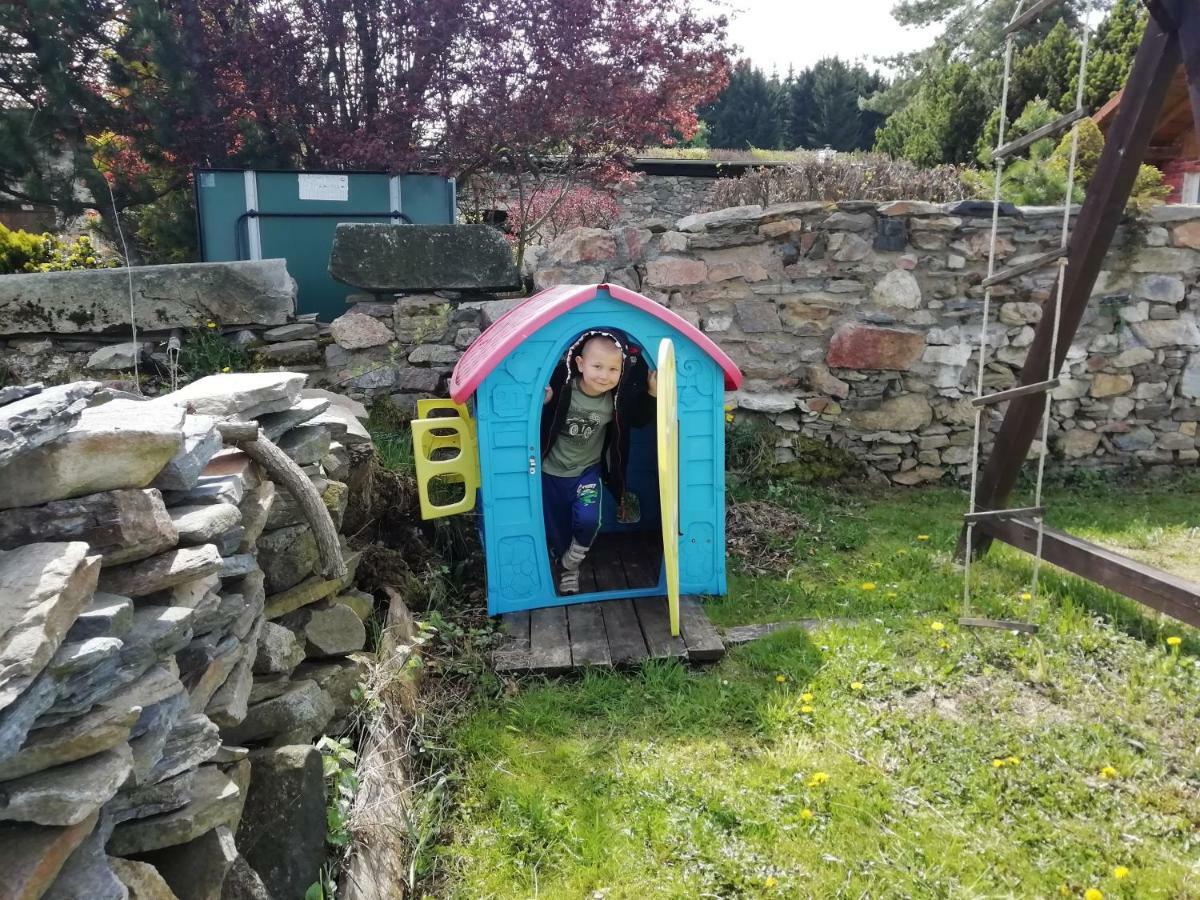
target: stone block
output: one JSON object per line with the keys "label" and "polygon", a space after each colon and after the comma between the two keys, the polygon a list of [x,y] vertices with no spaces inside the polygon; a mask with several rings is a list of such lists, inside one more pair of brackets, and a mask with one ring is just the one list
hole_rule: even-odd
{"label": "stone block", "polygon": [[265,413],[283,411],[293,406],[299,397],[306,378],[303,374],[282,372],[216,374],[202,378],[178,390],[147,402],[156,406],[186,406],[198,413],[224,418],[253,419]]}
{"label": "stone block", "polygon": [[686,216],[675,224],[675,231],[687,233],[698,233],[709,229],[756,225],[763,216],[763,208],[759,205],[746,205]]}
{"label": "stone block", "polygon": [[223,441],[216,427],[217,421],[215,417],[203,415],[187,415],[183,424],[183,446],[179,453],[171,459],[154,480],[152,486],[161,490],[188,490],[195,486],[201,474],[212,458],[222,451]]}
{"label": "stone block", "polygon": [[331,335],[336,343],[344,348],[352,350],[369,348],[386,344],[395,339],[394,333],[382,322],[377,318],[353,310],[333,320],[330,327]]}
{"label": "stone block", "polygon": [[106,346],[94,351],[89,357],[86,364],[86,369],[98,371],[120,371],[133,369],[135,363],[140,363],[146,358],[147,348],[145,344],[139,343],[126,342]]}
{"label": "stone block", "polygon": [[142,858],[156,869],[179,900],[221,900],[222,888],[226,875],[238,856],[238,849],[235,844],[233,832],[224,825],[219,825],[189,841],[144,854]]}
{"label": "stone block", "polygon": [[330,430],[320,424],[315,424],[309,423],[289,430],[278,442],[278,447],[298,465],[304,466],[316,463],[327,453],[332,439]]}
{"label": "stone block", "polygon": [[876,410],[858,410],[847,413],[845,419],[852,427],[864,431],[885,431],[908,432],[916,431],[932,423],[933,412],[928,400],[920,394],[905,394],[884,401]]}
{"label": "stone block", "polygon": [[919,333],[861,325],[847,324],[839,328],[833,335],[826,358],[826,364],[831,368],[894,370],[907,371],[920,357],[925,347],[923,335]]}
{"label": "stone block", "polygon": [[202,327],[212,320],[222,325],[283,325],[294,310],[296,288],[282,258],[258,261],[197,263],[13,275],[0,279],[0,334],[46,333],[63,334],[128,330],[130,313],[129,282],[132,277],[134,296],[133,312],[140,329],[163,330],[175,327]]}
{"label": "stone block", "polygon": [[102,705],[82,716],[58,727],[35,730],[15,754],[0,763],[0,782],[7,782],[51,768],[80,760],[114,748],[127,742],[141,711],[136,707]]}
{"label": "stone block", "polygon": [[241,524],[241,512],[236,505],[225,503],[216,503],[188,506],[173,507],[169,512],[171,520],[179,535],[179,542],[185,546],[209,543],[228,530]]}
{"label": "stone block", "polygon": [[502,233],[489,225],[395,225],[379,223],[339,223],[336,227],[328,270],[334,279],[372,293],[384,294],[402,291],[451,290],[502,291],[518,289],[522,283],[509,245]]}
{"label": "stone block", "polygon": [[222,731],[223,740],[236,745],[265,740],[281,734],[305,735],[305,740],[310,740],[323,730],[333,715],[334,707],[332,700],[315,682],[304,680],[294,682],[283,694],[250,707],[246,717],[239,725]]}
{"label": "stone block", "polygon": [[663,256],[648,262],[646,272],[646,284],[653,287],[676,287],[700,284],[707,280],[708,272],[706,264],[700,260]]}
{"label": "stone block", "polygon": [[282,618],[280,624],[303,636],[306,643],[306,654],[310,657],[325,657],[342,655],[363,649],[366,639],[365,627],[356,613],[347,606],[326,601],[322,601],[305,607]]}
{"label": "stone block", "polygon": [[321,348],[316,340],[298,340],[268,344],[257,349],[254,354],[261,363],[270,366],[299,366],[321,362]]}
{"label": "stone block", "polygon": [[63,827],[46,827],[23,824],[0,824],[0,859],[4,859],[4,896],[16,900],[33,900],[44,895],[74,851],[95,828],[98,814],[94,813],[74,825]]}
{"label": "stone block", "polygon": [[180,900],[154,866],[148,863],[116,857],[108,857],[108,863],[114,875],[128,891],[130,900]]}
{"label": "stone block", "polygon": [[305,654],[304,646],[294,632],[283,625],[268,621],[263,626],[257,637],[256,652],[253,668],[254,674],[273,674],[288,673],[303,661]]}
{"label": "stone block", "polygon": [[290,430],[309,421],[329,408],[331,401],[324,398],[302,398],[288,409],[280,412],[263,414],[257,418],[263,433],[269,440],[276,442]]}
{"label": "stone block", "polygon": [[0,792],[0,820],[12,820],[50,826],[65,826],[77,824],[95,813],[114,796],[132,770],[132,755],[128,744],[122,744],[85,759],[15,779],[4,784],[4,790]]}
{"label": "stone block", "polygon": [[141,597],[219,572],[221,568],[221,558],[215,546],[206,544],[196,547],[182,548],[166,552],[148,559],[111,568],[103,571],[100,577],[99,588],[105,592],[133,598]]}
{"label": "stone block", "polygon": [[597,228],[577,227],[563,233],[551,243],[545,255],[539,264],[547,267],[564,266],[601,262],[615,259],[619,253],[615,237],[610,231]]}
{"label": "stone block", "polygon": [[1194,314],[1186,313],[1173,320],[1153,320],[1133,323],[1131,327],[1134,333],[1143,346],[1154,349],[1172,347],[1187,349],[1200,349],[1200,332]]}
{"label": "stone block", "polygon": [[267,593],[271,594],[286,590],[299,583],[313,572],[318,560],[316,541],[307,525],[297,525],[262,534],[258,542],[258,563],[264,574]]}
{"label": "stone block", "polygon": [[781,328],[780,318],[773,304],[768,301],[756,301],[746,300],[735,303],[736,322],[744,333],[769,333],[778,332]]}

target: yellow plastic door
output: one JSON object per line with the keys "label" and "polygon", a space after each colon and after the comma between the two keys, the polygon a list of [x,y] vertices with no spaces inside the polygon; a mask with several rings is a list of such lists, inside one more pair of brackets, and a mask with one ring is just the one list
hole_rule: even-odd
{"label": "yellow plastic door", "polygon": [[[418,401],[418,418],[411,420],[417,486],[422,518],[426,520],[471,511],[475,507],[476,493],[480,486],[480,478],[477,439],[474,420],[465,406],[447,401]],[[437,478],[463,484],[463,496],[456,501],[438,503],[432,498],[431,485]],[[435,415],[438,411],[452,415]]]}
{"label": "yellow plastic door", "polygon": [[663,543],[663,558],[667,590],[671,634],[676,637],[680,634],[679,591],[679,467],[676,369],[673,342],[664,338],[659,345],[657,357],[657,460]]}

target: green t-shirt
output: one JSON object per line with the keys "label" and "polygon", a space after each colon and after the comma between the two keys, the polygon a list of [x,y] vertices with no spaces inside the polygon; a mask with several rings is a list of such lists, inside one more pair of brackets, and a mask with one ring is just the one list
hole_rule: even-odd
{"label": "green t-shirt", "polygon": [[597,397],[589,396],[579,389],[576,380],[572,379],[570,386],[570,405],[565,422],[543,461],[542,471],[548,474],[560,477],[574,477],[599,461],[601,457],[606,428],[613,418],[613,395],[611,391]]}

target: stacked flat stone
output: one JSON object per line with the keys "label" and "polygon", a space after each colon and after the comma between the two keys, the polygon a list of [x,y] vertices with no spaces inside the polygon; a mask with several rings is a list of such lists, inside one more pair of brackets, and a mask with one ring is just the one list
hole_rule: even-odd
{"label": "stacked flat stone", "polygon": [[240,450],[224,446],[217,423],[252,420],[309,474],[338,525],[347,500],[348,445],[367,438],[353,411],[330,396],[303,396],[304,374],[215,375],[153,400],[120,399],[94,382],[0,391],[0,854],[6,873],[5,895],[26,898],[226,897],[301,897],[321,866],[324,841],[324,791],[315,737],[344,727],[352,710],[371,598],[352,589],[355,556],[344,550],[350,573],[339,580],[322,578],[310,532],[295,503]]}

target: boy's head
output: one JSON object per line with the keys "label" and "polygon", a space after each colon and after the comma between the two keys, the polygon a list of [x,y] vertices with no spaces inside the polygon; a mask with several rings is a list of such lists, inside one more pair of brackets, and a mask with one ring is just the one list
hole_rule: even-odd
{"label": "boy's head", "polygon": [[615,388],[620,380],[623,361],[623,354],[618,344],[611,337],[596,335],[586,340],[575,358],[575,364],[581,377],[581,389],[590,396],[598,396]]}

